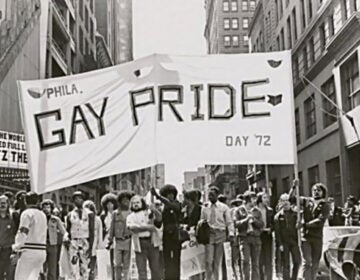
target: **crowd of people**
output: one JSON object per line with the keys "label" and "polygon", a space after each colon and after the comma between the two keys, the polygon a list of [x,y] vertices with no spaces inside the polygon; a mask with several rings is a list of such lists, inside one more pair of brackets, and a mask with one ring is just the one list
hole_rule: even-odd
{"label": "crowd of people", "polygon": [[[185,191],[182,203],[178,199],[178,189],[172,185],[166,185],[158,191],[151,187],[152,203],[147,205],[145,198],[128,191],[122,191],[117,194],[109,193],[102,197],[100,215],[93,201],[85,199],[84,195],[80,190],[73,193],[73,209],[63,216],[52,200],[46,199],[39,201],[40,197],[34,193],[18,192],[15,197],[9,192],[0,195],[0,279],[14,280],[57,279],[95,279],[97,268],[97,249],[107,249],[110,255],[112,279],[130,279],[130,266],[131,250],[135,252],[136,265],[139,279],[165,280],[180,279],[181,273],[181,251],[182,243],[190,239],[189,231],[196,231],[196,239],[205,246],[205,272],[191,277],[192,280],[227,279],[223,242],[230,241],[232,269],[236,279],[273,279],[273,266],[279,279],[316,279],[323,243],[323,229],[325,225],[359,225],[360,209],[354,196],[349,196],[343,209],[334,205],[334,198],[328,198],[326,186],[320,183],[313,185],[311,197],[300,197],[300,210],[296,205],[296,179],[288,192],[281,195],[277,205],[272,210],[268,193],[247,191],[228,203],[216,185],[209,185],[207,202],[201,202],[202,194],[196,190]],[[151,275],[147,275],[149,265]],[[301,212],[301,220],[297,219]]]}

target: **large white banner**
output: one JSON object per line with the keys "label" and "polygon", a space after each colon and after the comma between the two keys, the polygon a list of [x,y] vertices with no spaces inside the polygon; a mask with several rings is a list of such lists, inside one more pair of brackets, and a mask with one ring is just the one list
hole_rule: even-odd
{"label": "large white banner", "polygon": [[159,163],[176,166],[180,158],[191,166],[207,164],[294,164],[294,120],[291,57],[290,51],[272,53],[231,55],[187,56],[153,55],[130,63],[82,74],[53,79],[33,81],[20,81],[18,85],[30,164],[32,189],[41,193],[111,175],[143,168]]}

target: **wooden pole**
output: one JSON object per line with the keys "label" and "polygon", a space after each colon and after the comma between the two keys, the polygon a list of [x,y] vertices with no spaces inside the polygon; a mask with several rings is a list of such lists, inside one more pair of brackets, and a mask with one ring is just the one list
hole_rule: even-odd
{"label": "wooden pole", "polygon": [[265,165],[265,172],[266,188],[266,192],[270,197],[271,195],[269,184],[269,176],[268,165]]}

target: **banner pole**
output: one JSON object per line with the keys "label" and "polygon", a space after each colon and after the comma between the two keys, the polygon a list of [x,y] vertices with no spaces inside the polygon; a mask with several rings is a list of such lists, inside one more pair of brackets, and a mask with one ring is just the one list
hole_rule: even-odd
{"label": "banner pole", "polygon": [[268,165],[265,165],[265,172],[266,188],[266,192],[269,196],[270,195],[269,180],[269,176]]}

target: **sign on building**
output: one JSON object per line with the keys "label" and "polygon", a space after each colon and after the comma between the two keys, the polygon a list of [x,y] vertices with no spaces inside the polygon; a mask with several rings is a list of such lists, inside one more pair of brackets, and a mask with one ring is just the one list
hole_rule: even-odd
{"label": "sign on building", "polygon": [[27,156],[25,142],[25,138],[24,134],[20,134],[4,131],[0,131],[0,167],[20,169],[27,169],[27,165],[28,161]]}

